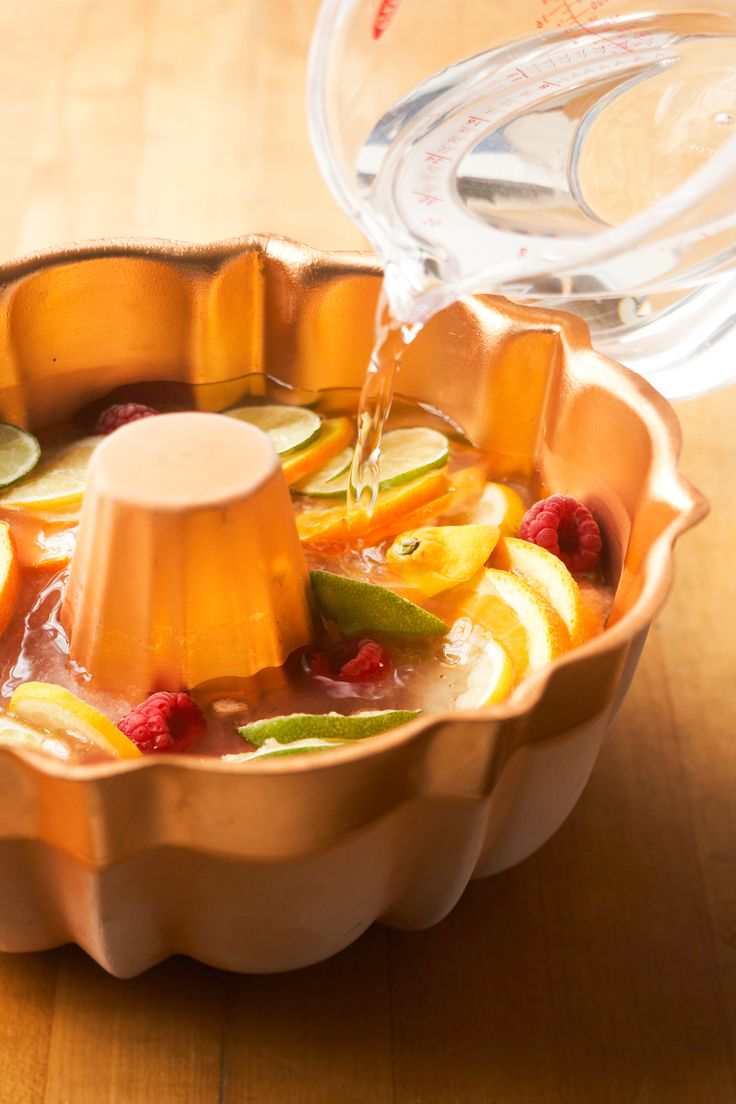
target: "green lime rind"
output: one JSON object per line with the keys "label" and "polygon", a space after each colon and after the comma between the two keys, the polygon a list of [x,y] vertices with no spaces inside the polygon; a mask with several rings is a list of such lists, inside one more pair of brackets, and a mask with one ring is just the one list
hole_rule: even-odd
{"label": "green lime rind", "polygon": [[390,431],[383,436],[379,466],[379,490],[389,489],[417,479],[430,471],[443,466],[448,462],[450,448],[448,438],[438,431],[425,426],[400,428]]}
{"label": "green lime rind", "polygon": [[242,406],[233,408],[223,412],[228,416],[247,422],[266,433],[270,438],[279,456],[286,456],[305,448],[318,437],[322,429],[322,418],[312,410],[304,407],[276,404]]}
{"label": "green lime rind", "polygon": [[345,636],[355,636],[365,633],[385,633],[400,636],[421,638],[447,633],[447,624],[412,602],[377,584],[362,582],[322,570],[312,570],[310,575],[313,592],[320,612],[325,618],[334,621]]}
{"label": "green lime rind", "polygon": [[243,753],[222,757],[228,762],[250,762],[251,760],[308,754],[321,752],[335,748],[347,746],[351,741],[340,740],[324,741],[310,740],[300,741],[291,745],[283,745],[270,738],[263,746],[250,753]]}
{"label": "green lime rind", "polygon": [[[384,433],[381,444],[378,491],[387,490],[418,479],[430,471],[446,465],[449,457],[449,441],[441,432],[427,427],[418,426],[397,429]],[[352,449],[344,451],[350,456],[339,470],[323,468],[294,488],[298,493],[311,495],[315,497],[346,498],[349,485]]]}
{"label": "green lime rind", "polygon": [[420,710],[384,710],[346,715],[336,713],[320,714],[297,713],[254,721],[236,729],[244,740],[260,749],[267,741],[273,741],[279,745],[292,745],[306,741],[332,742],[338,744],[373,736],[406,723],[419,715]]}
{"label": "green lime rind", "polygon": [[41,455],[41,448],[37,438],[27,431],[10,423],[0,422],[0,488],[8,488],[26,477],[35,467]]}
{"label": "green lime rind", "polygon": [[352,446],[348,446],[314,473],[292,486],[291,490],[301,495],[309,495],[314,497],[333,498],[345,498],[348,478],[354,450]]}

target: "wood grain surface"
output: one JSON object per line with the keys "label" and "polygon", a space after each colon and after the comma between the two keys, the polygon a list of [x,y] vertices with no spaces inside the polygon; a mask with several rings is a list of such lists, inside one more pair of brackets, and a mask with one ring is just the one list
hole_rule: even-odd
{"label": "wood grain surface", "polygon": [[[0,955],[0,1104],[609,1104],[732,1104],[736,1099],[736,717],[733,686],[736,669],[736,387],[679,407],[685,440],[682,469],[711,500],[712,516],[680,543],[675,591],[652,632],[631,693],[575,813],[547,846],[515,870],[471,886],[451,916],[430,931],[409,934],[375,928],[334,960],[287,976],[233,976],[184,960],[171,960],[133,981],[112,980],[75,947],[29,956]],[[54,0],[0,1],[0,256],[4,258],[76,238],[143,234],[199,241],[270,230],[325,247],[359,247],[361,238],[328,195],[309,151],[303,93],[305,56],[317,0]]]}

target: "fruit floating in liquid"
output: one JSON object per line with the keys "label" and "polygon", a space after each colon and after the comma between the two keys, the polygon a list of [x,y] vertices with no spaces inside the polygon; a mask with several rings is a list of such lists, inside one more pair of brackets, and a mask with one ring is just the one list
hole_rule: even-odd
{"label": "fruit floating in liquid", "polygon": [[281,670],[247,683],[232,672],[236,693],[214,695],[210,688],[186,687],[154,692],[143,703],[102,689],[70,660],[66,637],[59,619],[89,458],[103,436],[159,411],[139,403],[117,404],[102,411],[95,427],[62,427],[40,444],[27,431],[0,423],[0,744],[19,746],[78,762],[177,752],[237,761],[317,751],[368,738],[429,712],[481,708],[504,701],[524,677],[602,630],[612,594],[598,563],[601,543],[598,527],[585,506],[559,494],[539,499],[536,489],[494,481],[490,458],[457,438],[446,426],[415,408],[384,435],[374,512],[349,514],[347,498],[355,434],[355,419],[343,413],[327,418],[308,408],[273,402],[238,406],[223,413],[253,423],[271,437],[291,491],[297,527],[308,564],[318,618],[314,644],[291,655]]}

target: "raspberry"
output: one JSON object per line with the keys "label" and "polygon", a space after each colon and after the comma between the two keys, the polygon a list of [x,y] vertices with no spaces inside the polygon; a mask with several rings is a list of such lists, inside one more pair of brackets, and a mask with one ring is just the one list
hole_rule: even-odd
{"label": "raspberry", "polygon": [[96,432],[100,434],[107,435],[127,424],[160,413],[152,407],[139,403],[129,402],[120,404],[114,404],[104,410],[100,415],[97,423]]}
{"label": "raspberry", "polygon": [[587,507],[570,496],[554,495],[534,504],[524,516],[519,533],[520,538],[546,549],[560,559],[573,574],[590,571],[597,565],[602,544],[599,527]]}
{"label": "raspberry", "polygon": [[390,672],[392,665],[391,658],[382,646],[376,642],[369,639],[359,640],[357,654],[340,667],[339,678],[343,681],[368,681],[383,677]]}
{"label": "raspberry", "polygon": [[318,651],[308,654],[305,658],[307,669],[314,675],[339,681],[352,682],[366,682],[385,677],[393,668],[391,657],[381,645],[371,639],[365,638],[358,641],[343,641],[330,651]]}
{"label": "raspberry", "polygon": [[138,705],[119,721],[117,727],[144,752],[185,751],[204,734],[206,727],[205,716],[187,693],[157,692]]}

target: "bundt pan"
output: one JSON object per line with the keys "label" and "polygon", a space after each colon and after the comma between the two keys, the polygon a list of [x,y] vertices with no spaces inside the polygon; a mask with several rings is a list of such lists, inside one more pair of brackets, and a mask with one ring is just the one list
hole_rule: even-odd
{"label": "bundt pan", "polygon": [[[433,925],[450,911],[469,882],[520,862],[547,841],[571,811],[592,769],[600,743],[631,679],[648,630],[671,585],[673,541],[706,512],[703,500],[676,473],[679,431],[671,408],[644,381],[591,350],[586,328],[573,317],[480,297],[458,303],[435,318],[410,348],[400,374],[400,393],[449,415],[474,442],[496,456],[498,477],[527,478],[537,468],[547,487],[584,499],[602,524],[617,594],[606,633],[528,678],[505,704],[482,711],[427,716],[394,731],[321,755],[238,764],[178,756],[74,766],[18,750],[0,748],[0,951],[34,951],[74,941],[113,975],[136,975],[171,954],[182,953],[219,967],[254,972],[289,970],[326,958],[352,942],[376,920],[405,930]],[[0,417],[35,429],[61,421],[84,406],[131,384],[172,380],[199,409],[219,410],[242,398],[246,376],[251,394],[290,392],[296,402],[360,385],[370,350],[379,271],[368,256],[321,253],[282,239],[254,237],[202,248],[155,242],[104,242],[32,257],[0,268],[1,352]]]}

